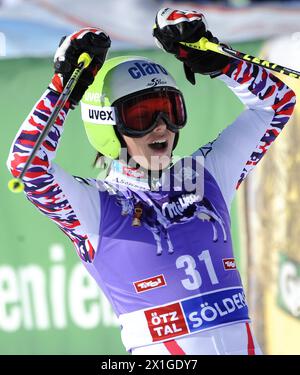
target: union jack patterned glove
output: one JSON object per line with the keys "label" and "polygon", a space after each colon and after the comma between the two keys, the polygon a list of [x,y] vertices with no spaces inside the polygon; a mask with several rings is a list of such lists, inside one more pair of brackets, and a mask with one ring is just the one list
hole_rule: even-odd
{"label": "union jack patterned glove", "polygon": [[174,54],[176,58],[183,62],[185,73],[188,80],[195,85],[195,78],[194,73],[208,74],[212,77],[219,75],[221,71],[232,59],[226,56],[210,51],[202,51],[186,47],[178,42],[189,42],[191,43],[199,41],[202,37],[206,37],[210,42],[219,43],[218,39],[208,30],[204,15],[196,11],[186,11],[176,10],[169,8],[164,8],[158,11],[155,21],[155,27],[152,34],[155,38],[158,46],[167,52]]}
{"label": "union jack patterned glove", "polygon": [[78,65],[77,61],[81,53],[86,52],[90,54],[93,58],[92,61],[88,67],[84,69],[76,85],[69,98],[73,106],[78,104],[87,88],[94,80],[94,78],[104,63],[108,50],[111,44],[109,36],[102,30],[98,28],[84,28],[68,36],[64,36],[61,40],[54,57],[54,65],[55,73],[49,86],[51,90],[61,93],[63,89],[77,65]]}

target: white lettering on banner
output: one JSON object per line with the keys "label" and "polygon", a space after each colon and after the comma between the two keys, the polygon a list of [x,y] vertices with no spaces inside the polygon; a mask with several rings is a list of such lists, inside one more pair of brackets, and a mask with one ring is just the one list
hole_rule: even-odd
{"label": "white lettering on banner", "polygon": [[89,275],[85,273],[82,273],[82,269],[81,264],[77,264],[73,270],[70,277],[70,288],[69,292],[70,310],[73,320],[79,327],[87,329],[95,327],[99,322],[100,312],[100,308],[99,304],[97,300],[99,294],[97,285],[93,281]]}
{"label": "white lettering on banner", "polygon": [[5,265],[0,267],[0,329],[3,329],[5,327],[6,332],[11,332],[15,331],[19,329],[21,324],[20,294],[18,287],[18,282],[17,277],[14,271],[11,267]]}
{"label": "white lettering on banner", "polygon": [[218,302],[213,303],[213,305],[210,305],[206,302],[200,305],[200,311],[194,311],[188,315],[189,320],[193,323],[192,327],[193,329],[198,328],[202,326],[204,322],[211,322],[216,320],[220,316],[224,316],[228,314],[232,313],[237,310],[244,308],[246,305],[245,296],[241,293],[237,293],[233,295],[232,294],[232,298],[225,298]]}
{"label": "white lettering on banner", "polygon": [[61,263],[64,262],[65,258],[64,248],[60,244],[55,244],[50,247],[50,261],[57,263],[51,268],[50,275],[51,285],[50,290],[51,310],[53,318],[53,323],[56,328],[61,329],[65,328],[67,326],[67,322],[66,311],[64,307],[64,302],[66,298],[65,288],[59,287],[66,284],[66,271],[64,265]]}
{"label": "white lettering on banner", "polygon": [[144,312],[153,341],[159,341],[163,338],[167,338],[176,337],[188,333],[188,329],[184,318],[182,309],[179,303],[174,303],[176,304],[167,305],[167,309],[163,306],[148,310]]}
{"label": "white lettering on banner", "polygon": [[115,117],[115,112],[114,107],[101,107],[88,104],[81,102],[81,108],[82,120],[91,123],[105,125],[114,125],[116,124]]}
{"label": "white lettering on banner", "polygon": [[44,271],[40,266],[31,264],[25,267],[20,267],[19,272],[19,285],[22,303],[23,319],[24,328],[28,330],[33,329],[35,323],[36,329],[41,330],[49,329],[50,325],[48,304],[45,292],[46,288],[46,275]]}
{"label": "white lettering on banner", "polygon": [[[177,327],[176,323],[169,323],[179,320],[179,319],[178,315],[176,311],[171,312],[158,315],[157,313],[153,313],[152,315],[152,319],[151,321],[154,327],[153,327],[153,331],[159,336],[163,336],[172,334],[177,333],[182,331],[182,327]],[[154,326],[160,325],[157,327]]]}
{"label": "white lettering on banner", "polygon": [[279,286],[280,294],[282,298],[284,304],[288,311],[295,317],[300,318],[300,279],[297,268],[298,264],[290,260],[286,260],[281,266],[279,272]]}
{"label": "white lettering on banner", "polygon": [[65,263],[65,254],[64,247],[59,244],[53,244],[49,250],[51,264],[48,270],[37,264],[24,265],[16,269],[10,265],[0,265],[0,332],[15,332],[21,329],[32,330],[66,329],[72,323],[81,328],[90,329],[95,328],[99,325],[110,326],[119,326],[118,320],[113,312],[109,302],[100,290],[94,280],[90,277],[82,264],[78,262],[68,273]]}
{"label": "white lettering on banner", "polygon": [[[185,335],[186,334],[226,324],[237,321],[245,321],[249,320],[247,306],[244,293],[241,287],[231,287],[202,294],[173,302],[173,303],[155,307],[150,309],[144,310],[143,313],[146,319],[149,332],[153,342],[156,342]],[[134,327],[138,314],[132,315],[131,332],[138,334],[138,330]]]}
{"label": "white lettering on banner", "polygon": [[180,333],[182,330],[182,328],[178,328],[174,323],[169,325],[165,325],[164,327],[156,327],[152,329],[159,335],[157,336],[166,336],[172,334]]}

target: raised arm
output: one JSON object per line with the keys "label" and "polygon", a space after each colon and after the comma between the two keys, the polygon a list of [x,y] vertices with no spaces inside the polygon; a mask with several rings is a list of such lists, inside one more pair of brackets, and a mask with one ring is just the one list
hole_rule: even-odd
{"label": "raised arm", "polygon": [[88,69],[84,71],[76,87],[65,106],[60,112],[54,124],[43,142],[24,177],[25,191],[26,196],[38,209],[52,220],[67,234],[74,244],[80,257],[86,261],[92,261],[98,242],[99,220],[100,215],[99,194],[94,181],[75,178],[62,170],[59,166],[53,163],[59,143],[65,121],[70,108],[74,108],[104,62],[107,50],[111,42],[101,29],[82,29],[62,40],[55,56],[55,73],[49,87],[36,104],[22,125],[11,147],[7,163],[9,169],[14,177],[18,177],[35,144],[38,137],[44,129],[62,90],[76,65],[78,56],[83,52],[88,52],[96,56]]}
{"label": "raised arm", "polygon": [[249,173],[259,162],[282,130],[292,114],[296,102],[294,92],[278,78],[264,69],[248,63],[234,60],[223,69],[223,74],[217,78],[222,80],[235,94],[245,104],[246,108],[239,117],[220,134],[216,140],[204,146],[197,152],[205,157],[205,166],[215,177],[229,208],[236,190]]}
{"label": "raised arm", "polygon": [[203,147],[194,154],[204,156],[205,160],[205,166],[217,181],[228,207],[229,207],[236,190],[253,167],[257,164],[281,131],[291,115],[295,104],[295,93],[283,83],[280,79],[269,73],[263,68],[209,51],[200,51],[184,46],[178,42],[195,42],[204,37],[213,42],[218,43],[217,39],[208,31],[204,16],[200,13],[195,11],[181,11],[168,8],[163,8],[156,15],[156,25],[153,34],[157,41],[159,46],[168,52],[174,54],[176,58],[182,61],[187,78],[191,83],[195,84],[195,73],[205,74],[221,80],[231,89],[246,106],[245,111],[213,141]]}

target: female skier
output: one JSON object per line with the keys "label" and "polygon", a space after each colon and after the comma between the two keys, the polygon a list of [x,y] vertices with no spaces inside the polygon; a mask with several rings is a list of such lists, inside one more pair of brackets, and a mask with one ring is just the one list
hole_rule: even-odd
{"label": "female skier", "polygon": [[[72,241],[83,264],[110,301],[119,319],[124,347],[133,354],[261,354],[260,349],[251,331],[247,305],[239,273],[235,264],[230,233],[230,206],[236,190],[252,168],[257,164],[288,121],[295,105],[295,94],[284,83],[261,67],[213,53],[189,49],[178,42],[195,42],[203,36],[213,41],[217,40],[207,29],[203,15],[193,11],[182,11],[165,8],[157,13],[154,35],[160,47],[182,61],[187,78],[194,84],[194,73],[206,74],[225,83],[245,105],[246,109],[215,140],[200,148],[190,156],[176,161],[172,153],[178,141],[180,129],[186,125],[187,117],[183,96],[172,77],[163,66],[143,57],[121,57],[108,60],[104,63],[111,39],[100,28],[83,29],[63,39],[55,55],[55,73],[50,85],[22,125],[13,143],[8,161],[9,170],[17,178],[29,156],[82,52],[89,52],[93,57],[92,63],[85,71],[36,155],[24,178],[26,197],[43,213],[53,220]],[[107,166],[105,175],[96,179],[75,178],[53,162],[67,115],[82,98],[82,116],[89,140],[98,152],[98,159]]]}

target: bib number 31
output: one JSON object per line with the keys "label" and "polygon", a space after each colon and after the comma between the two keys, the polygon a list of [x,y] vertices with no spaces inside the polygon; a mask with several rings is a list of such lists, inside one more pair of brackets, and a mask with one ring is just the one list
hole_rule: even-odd
{"label": "bib number 31", "polygon": [[[185,274],[189,277],[181,280],[183,286],[188,290],[194,290],[199,288],[202,284],[202,278],[200,273],[197,269],[197,263],[193,256],[187,255],[183,255],[178,257],[176,261],[176,265],[177,269],[184,268]],[[219,283],[212,261],[209,250],[203,250],[198,256],[199,263],[204,263],[207,272],[211,282],[214,285]]]}

